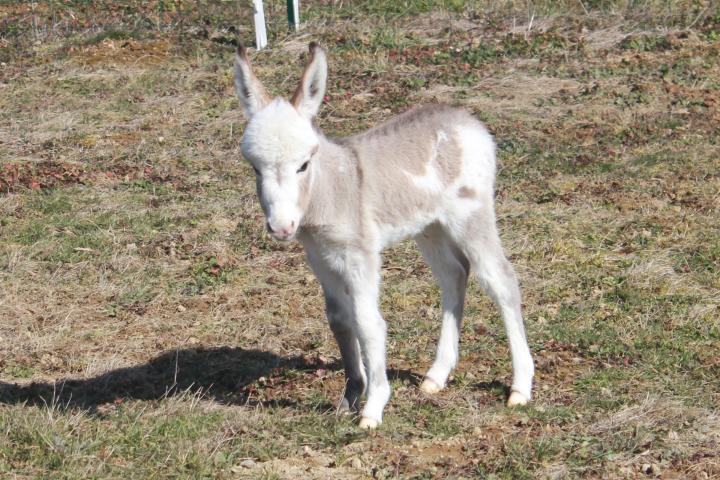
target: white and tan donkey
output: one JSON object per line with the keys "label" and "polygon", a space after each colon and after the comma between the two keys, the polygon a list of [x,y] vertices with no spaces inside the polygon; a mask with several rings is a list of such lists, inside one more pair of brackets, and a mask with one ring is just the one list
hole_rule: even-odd
{"label": "white and tan donkey", "polygon": [[312,42],[309,61],[290,103],[282,98],[271,99],[253,73],[245,48],[239,47],[235,61],[235,83],[240,102],[248,119],[241,145],[242,154],[256,171],[257,191],[270,235],[283,242],[296,238],[303,244],[309,263],[323,287],[327,317],[341,353],[346,373],[346,386],[339,408],[345,411],[359,411],[360,398],[365,392],[367,400],[361,414],[360,428],[377,428],[391,393],[386,373],[386,325],[378,306],[382,248],[412,235],[442,289],[442,328],[436,358],[420,388],[430,394],[441,391],[458,359],[458,343],[467,282],[471,268],[502,312],[512,357],[513,381],[508,406],[527,404],[531,396],[534,367],[524,332],[520,292],[514,270],[505,257],[498,234],[494,209],[495,144],[483,124],[464,111],[439,104],[416,108],[376,128],[347,138],[327,139],[312,123],[325,94],[327,67],[325,51]]}

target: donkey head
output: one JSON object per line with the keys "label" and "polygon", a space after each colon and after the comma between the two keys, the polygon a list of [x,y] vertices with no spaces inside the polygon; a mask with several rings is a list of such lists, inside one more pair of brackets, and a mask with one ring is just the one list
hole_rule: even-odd
{"label": "donkey head", "polygon": [[320,138],[313,128],[312,121],[323,100],[327,75],[327,65],[324,50],[315,43],[309,45],[310,58],[297,88],[290,102],[280,97],[271,100],[263,86],[253,73],[245,48],[240,45],[235,58],[235,86],[245,115],[248,119],[241,145],[242,154],[255,170],[258,196],[267,221],[268,231],[274,238],[285,241],[294,238],[308,204],[313,178],[313,159],[319,148]]}

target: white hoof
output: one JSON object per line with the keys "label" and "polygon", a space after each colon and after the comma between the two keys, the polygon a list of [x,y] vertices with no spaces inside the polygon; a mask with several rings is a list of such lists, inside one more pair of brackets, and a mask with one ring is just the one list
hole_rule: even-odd
{"label": "white hoof", "polygon": [[377,428],[380,423],[379,421],[366,417],[362,417],[359,423],[359,428],[365,430],[372,430]]}
{"label": "white hoof", "polygon": [[509,398],[507,402],[507,407],[512,407],[525,405],[528,403],[528,399],[522,394],[516,391],[512,391]]}
{"label": "white hoof", "polygon": [[420,390],[429,395],[435,394],[441,391],[442,387],[433,380],[429,378],[425,378],[420,386]]}

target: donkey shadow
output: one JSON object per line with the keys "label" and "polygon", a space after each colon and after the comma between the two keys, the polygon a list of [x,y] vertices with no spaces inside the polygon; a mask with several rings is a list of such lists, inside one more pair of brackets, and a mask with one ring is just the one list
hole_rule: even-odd
{"label": "donkey shadow", "polygon": [[[28,384],[19,384],[0,381],[0,404],[22,404],[42,407],[52,405],[68,409],[79,409],[97,413],[99,406],[128,399],[147,400],[158,400],[187,392],[201,392],[203,397],[225,405],[276,406],[300,409],[313,407],[301,405],[298,401],[282,396],[268,400],[258,400],[263,386],[256,383],[263,377],[282,377],[293,373],[314,372],[320,369],[332,371],[340,370],[342,366],[338,360],[328,363],[306,356],[282,357],[270,352],[229,347],[174,350],[166,352],[144,364],[111,370],[88,379],[65,378],[50,382],[35,382]],[[388,370],[388,377],[417,387],[422,377],[407,369],[392,369]],[[476,390],[501,391],[507,399],[508,387],[497,381],[480,383],[474,386]],[[313,409],[331,410],[335,407],[329,404],[314,405]]]}
{"label": "donkey shadow", "polygon": [[157,400],[185,392],[202,392],[202,396],[222,404],[239,405],[291,406],[300,407],[296,401],[286,398],[259,402],[256,395],[252,395],[253,384],[263,377],[283,374],[289,371],[308,372],[321,368],[327,370],[339,370],[339,362],[326,363],[303,356],[283,357],[264,351],[225,347],[175,350],[166,352],[144,364],[112,370],[88,379],[65,378],[52,382],[34,382],[30,384],[19,384],[0,382],[0,403],[11,404],[22,403],[35,406],[58,405],[66,408],[96,411],[98,406],[127,399]]}

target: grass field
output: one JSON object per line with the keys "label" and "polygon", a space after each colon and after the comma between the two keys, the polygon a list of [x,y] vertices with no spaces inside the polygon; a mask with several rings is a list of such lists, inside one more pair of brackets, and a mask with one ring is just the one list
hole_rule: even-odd
{"label": "grass field", "polygon": [[457,0],[302,1],[303,30],[288,34],[283,0],[266,1],[271,46],[252,56],[257,73],[273,93],[287,96],[295,87],[309,40],[319,41],[329,50],[330,74],[327,99],[317,123],[331,136],[357,132],[419,103],[441,101],[470,108],[496,136],[499,150],[498,215],[505,247],[520,276],[529,341],[537,363],[536,397],[528,408],[504,408],[510,377],[509,353],[497,310],[474,282],[469,291],[459,366],[448,389],[430,398],[416,387],[432,360],[439,329],[439,292],[413,244],[403,243],[385,254],[382,305],[389,328],[388,364],[393,393],[382,428],[372,434],[357,430],[355,419],[335,416],[334,406],[344,385],[339,354],[325,322],[322,296],[297,244],[280,245],[266,238],[251,169],[241,161],[238,144],[245,124],[233,91],[231,67],[235,38],[252,45],[250,1],[66,1],[0,3],[0,478],[258,478],[720,478],[720,8],[712,1],[611,0],[462,2]]}

